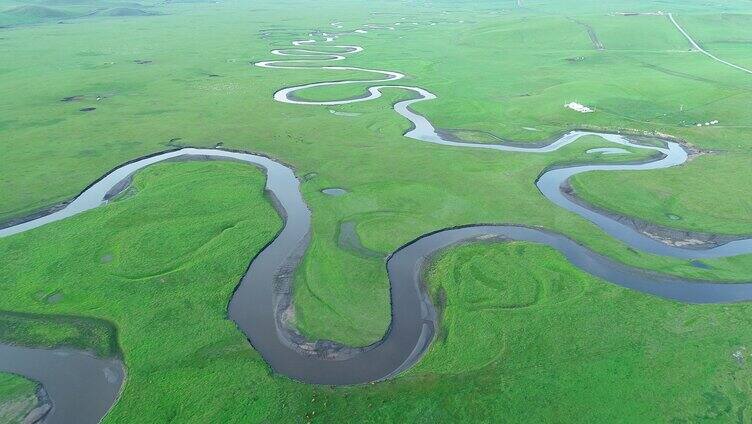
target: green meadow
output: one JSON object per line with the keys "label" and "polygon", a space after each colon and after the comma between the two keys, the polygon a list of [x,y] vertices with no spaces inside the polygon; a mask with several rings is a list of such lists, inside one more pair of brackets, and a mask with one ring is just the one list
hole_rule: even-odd
{"label": "green meadow", "polygon": [[665,170],[661,173],[653,172],[626,172],[621,174],[596,172],[575,176],[572,181],[575,192],[597,206],[628,215],[639,217],[659,225],[694,231],[733,235],[749,235],[752,231],[752,199],[747,195],[749,191],[747,184],[752,178],[752,155],[731,155],[710,154],[701,156],[684,166]]}
{"label": "green meadow", "polygon": [[[366,422],[403,421],[429,422],[466,420],[487,421],[691,421],[748,417],[744,407],[749,395],[750,305],[681,305],[610,285],[574,268],[552,249],[525,243],[488,243],[464,245],[440,254],[426,271],[427,286],[443,317],[439,334],[424,359],[416,367],[388,382],[349,388],[312,387],[275,375],[226,316],[226,305],[250,258],[273,237],[281,222],[263,196],[263,174],[241,163],[186,163],[158,165],[137,175],[132,192],[112,204],[45,228],[4,240],[0,244],[7,266],[3,269],[4,293],[0,305],[3,310],[24,310],[50,317],[49,324],[24,316],[17,320],[29,337],[16,336],[14,342],[35,346],[53,346],[83,328],[100,328],[88,338],[66,343],[107,353],[108,328],[116,327],[121,352],[109,352],[124,359],[129,373],[122,397],[108,416],[106,422],[255,422],[356,420]],[[30,389],[3,379],[4,391]],[[80,317],[78,324],[53,318],[71,315]],[[165,219],[178,221],[183,225],[163,226]],[[50,266],[36,270],[33,265],[44,261]],[[49,302],[49,293],[58,294],[58,302]],[[167,194],[175,196],[172,202],[162,201]]]}
{"label": "green meadow", "polygon": [[[182,146],[221,147],[265,154],[293,167],[313,216],[312,242],[295,279],[296,326],[307,336],[362,346],[382,338],[390,322],[388,283],[383,259],[344,249],[337,244],[341,223],[352,222],[364,248],[386,255],[422,234],[451,226],[478,223],[514,223],[546,228],[566,235],[600,253],[630,265],[684,277],[739,282],[752,276],[752,255],[703,261],[710,267],[698,268],[688,261],[644,254],[606,237],[598,227],[547,202],[533,182],[549,166],[643,160],[651,153],[637,148],[624,155],[591,155],[585,151],[610,144],[593,136],[550,154],[507,153],[436,146],[401,137],[410,125],[390,108],[409,94],[395,88],[378,100],[341,106],[298,106],[276,103],[271,95],[284,86],[372,76],[356,71],[261,69],[252,63],[276,58],[268,53],[316,30],[333,33],[335,20],[351,31],[369,23],[395,27],[341,36],[335,44],[362,45],[365,50],[333,65],[395,70],[408,76],[394,84],[422,86],[439,97],[413,106],[439,127],[479,141],[501,138],[523,142],[542,141],[575,128],[668,134],[704,152],[681,167],[656,171],[582,174],[572,181],[578,195],[598,206],[672,228],[728,234],[752,234],[752,208],[745,191],[751,168],[752,77],[695,52],[666,16],[618,13],[669,11],[708,51],[742,66],[752,66],[752,8],[744,0],[723,3],[630,1],[364,2],[245,1],[140,3],[51,0],[28,2],[0,0],[0,58],[0,118],[0,222],[12,220],[70,199],[107,171],[135,157]],[[140,172],[126,193],[106,206],[0,241],[0,342],[36,346],[73,346],[124,359],[128,375],[122,396],[105,422],[273,422],[388,421],[451,422],[463,419],[490,422],[724,422],[749,420],[750,305],[684,305],[618,288],[578,270],[552,249],[525,243],[464,245],[439,254],[426,270],[426,284],[442,314],[441,331],[426,356],[413,368],[392,381],[350,388],[309,387],[274,374],[227,317],[227,302],[250,260],[284,225],[263,192],[264,174],[246,164],[213,162],[163,163]],[[0,408],[34,393],[35,383],[0,374]],[[343,98],[362,94],[368,84],[305,90],[306,99]],[[571,100],[595,107],[596,113],[581,114],[562,107]],[[321,188],[346,188],[344,197],[325,196]],[[605,49],[596,50],[586,28],[590,27]],[[717,126],[695,125],[717,119]]]}
{"label": "green meadow", "polygon": [[22,377],[10,374],[0,374],[0,421],[9,424],[22,424],[24,419],[29,411],[36,407],[37,401],[36,391],[37,389],[37,384]]}

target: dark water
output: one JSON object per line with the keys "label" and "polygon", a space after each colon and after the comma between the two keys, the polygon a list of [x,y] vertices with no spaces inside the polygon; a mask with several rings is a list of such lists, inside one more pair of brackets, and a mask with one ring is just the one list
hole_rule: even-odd
{"label": "dark water", "polygon": [[[616,134],[581,131],[571,131],[543,145],[534,146],[505,141],[489,144],[466,142],[452,135],[437,130],[427,118],[411,109],[413,104],[436,99],[436,95],[421,87],[396,85],[374,85],[381,82],[401,80],[406,75],[395,71],[339,66],[322,66],[320,62],[344,60],[345,56],[363,51],[361,46],[332,46],[340,49],[339,54],[315,50],[317,40],[293,41],[293,46],[306,45],[304,52],[294,49],[275,49],[271,53],[279,56],[299,58],[258,62],[254,65],[265,68],[296,69],[302,71],[314,69],[323,69],[331,71],[350,71],[357,70],[382,75],[378,79],[366,80],[341,80],[320,82],[283,88],[274,94],[274,99],[284,103],[314,106],[351,104],[380,98],[383,90],[401,90],[410,92],[414,98],[398,102],[393,107],[396,113],[409,120],[413,127],[403,135],[414,140],[459,148],[484,149],[507,152],[539,154],[553,152],[574,142],[583,136],[596,135],[613,144],[661,152],[666,156],[662,159],[640,164],[602,165],[588,165],[552,170],[541,176],[537,184],[542,193],[555,204],[577,214],[598,226],[608,234],[633,248],[660,255],[689,259],[721,257],[752,253],[752,239],[737,240],[711,249],[688,249],[670,246],[649,237],[629,226],[568,200],[558,189],[570,176],[580,173],[597,170],[645,170],[666,168],[683,164],[687,159],[687,153],[677,142],[665,141],[666,147],[647,146],[630,141],[627,137]],[[299,99],[295,92],[314,87],[323,87],[347,84],[362,84],[372,84],[363,95],[345,99],[317,101]],[[611,147],[590,150],[612,153],[623,149]]]}
{"label": "dark water", "polygon": [[580,204],[573,202],[562,192],[561,187],[570,177],[582,173],[592,171],[642,170],[662,168],[682,163],[686,160],[686,154],[679,144],[670,143],[666,157],[649,163],[621,165],[617,164],[609,165],[583,165],[551,170],[541,175],[536,184],[543,195],[553,203],[565,209],[577,214],[598,226],[610,236],[619,240],[635,249],[658,255],[689,259],[714,258],[740,255],[752,253],[752,239],[735,240],[717,247],[705,249],[694,249],[671,246],[650,237],[638,231],[633,227]]}
{"label": "dark water", "polygon": [[125,376],[123,365],[120,361],[113,359],[101,359],[76,350],[60,349],[55,350],[26,348],[0,344],[0,370],[20,375],[41,383],[52,401],[53,405],[44,422],[48,424],[97,424],[117,399]]}
{"label": "dark water", "polygon": [[598,277],[610,283],[641,292],[686,303],[728,303],[752,300],[752,283],[731,284],[709,281],[689,280],[647,271],[623,265],[594,252],[562,235],[542,230],[524,227],[523,226],[474,226],[445,230],[420,239],[415,243],[420,245],[423,252],[432,252],[458,242],[491,235],[511,240],[525,241],[548,245],[562,253],[573,265],[588,273]]}
{"label": "dark water", "polygon": [[[432,254],[455,243],[493,236],[545,244],[563,253],[572,264],[611,283],[649,294],[683,302],[698,303],[738,302],[752,300],[752,284],[727,284],[704,281],[691,281],[647,272],[616,263],[581,246],[564,236],[540,230],[516,226],[475,226],[443,230],[420,238],[393,253],[386,262],[391,285],[392,319],[388,332],[380,342],[336,360],[304,353],[287,337],[280,319],[291,293],[293,275],[309,244],[311,214],[302,197],[298,180],[291,169],[263,156],[212,149],[181,149],[134,161],[111,172],[92,185],[63,209],[38,219],[0,230],[0,236],[18,233],[103,205],[112,188],[138,170],[157,162],[176,158],[205,159],[209,158],[242,161],[265,169],[267,176],[266,190],[277,199],[274,203],[285,219],[285,226],[278,236],[254,259],[229,304],[229,316],[247,336],[253,346],[277,373],[308,383],[335,385],[357,384],[388,378],[414,364],[430,345],[435,331],[436,315],[430,300],[421,287],[421,268]],[[54,350],[13,350],[18,348],[4,347],[0,352],[0,370],[14,372],[42,382],[56,406],[57,422],[85,422],[96,415],[101,417],[116,398],[124,374],[118,363],[95,358],[79,353]],[[539,181],[541,191],[563,207],[569,206],[557,197],[559,183],[585,166],[547,172]],[[632,228],[601,225],[608,233],[631,242]],[[642,165],[601,165],[587,168],[620,169]],[[668,255],[684,257],[682,253],[671,248],[661,251]],[[600,222],[596,212],[588,212],[593,220]]]}
{"label": "dark water", "polygon": [[[188,148],[139,159],[114,170],[86,189],[73,201],[61,209],[39,218],[0,230],[0,237],[15,234],[83,212],[106,203],[114,188],[136,171],[156,162],[181,157],[238,160],[264,168],[267,173],[267,189],[276,199],[275,204],[287,221],[279,236],[254,259],[229,304],[229,317],[234,320],[275,372],[304,382],[320,384],[357,384],[388,378],[414,364],[431,343],[436,326],[433,306],[421,287],[421,268],[432,254],[453,244],[490,236],[545,244],[561,252],[575,266],[610,283],[660,297],[688,303],[726,303],[752,300],[752,284],[726,284],[707,281],[692,281],[643,271],[614,262],[561,235],[541,230],[515,226],[474,226],[444,230],[424,236],[402,247],[388,258],[386,265],[391,285],[392,318],[388,333],[380,342],[335,360],[304,353],[288,337],[280,317],[289,303],[293,275],[309,244],[311,215],[299,191],[299,182],[289,168],[262,156],[218,150]],[[313,102],[296,98],[295,91],[313,87],[354,83],[358,84],[395,81],[405,77],[400,72],[329,66],[323,69],[347,71],[359,70],[381,75],[375,80],[322,82],[281,89],[273,97],[280,102],[314,105],[335,105],[366,101],[379,98],[383,89],[409,90],[416,98],[395,103],[394,110],[413,124],[405,136],[417,140],[459,148],[486,149],[515,153],[545,153],[554,151],[590,134],[598,135],[614,144],[660,151],[665,157],[645,164],[589,165],[552,170],[544,173],[536,183],[542,194],[557,205],[579,215],[603,229],[605,233],[636,249],[660,255],[689,259],[710,258],[752,253],[752,239],[739,240],[711,249],[684,249],[667,245],[643,235],[631,227],[570,201],[559,188],[572,175],[593,170],[648,170],[679,165],[687,160],[687,153],[676,143],[666,141],[666,148],[638,145],[619,135],[573,131],[543,146],[514,145],[510,143],[484,144],[463,142],[436,130],[426,118],[410,109],[411,104],[437,98],[423,88],[406,86],[371,86],[364,95],[344,100]],[[115,401],[123,379],[121,363],[98,359],[75,351],[26,349],[0,345],[0,370],[17,373],[42,382],[55,405],[48,422],[77,423],[97,422]],[[340,54],[309,50],[285,51],[277,49],[271,52],[281,56],[301,55],[314,57],[310,61],[343,60],[345,55],[363,51],[360,46],[340,46]],[[299,64],[307,60],[294,60],[295,64],[273,61],[255,63],[260,67],[307,69]],[[341,189],[326,189],[325,194],[342,195]],[[293,42],[294,46],[311,45],[315,40]]]}
{"label": "dark water", "polygon": [[347,192],[347,191],[343,189],[339,188],[327,188],[322,190],[321,189],[322,193],[332,196],[340,196],[348,193]]}

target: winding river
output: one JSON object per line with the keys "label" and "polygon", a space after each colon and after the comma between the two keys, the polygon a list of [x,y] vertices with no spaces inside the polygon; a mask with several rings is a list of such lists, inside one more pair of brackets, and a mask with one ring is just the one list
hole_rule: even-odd
{"label": "winding river", "polygon": [[97,423],[105,415],[118,398],[125,375],[123,364],[118,359],[101,359],[84,352],[68,349],[38,349],[0,344],[0,370],[20,375],[41,383],[52,402],[52,408],[44,418],[44,424]]}
{"label": "winding river", "polygon": [[[16,234],[104,205],[111,196],[124,188],[135,172],[158,162],[177,159],[238,161],[262,168],[267,174],[266,189],[286,223],[280,233],[251,263],[229,304],[229,315],[275,372],[306,383],[333,385],[349,385],[387,379],[412,366],[430,346],[437,325],[435,309],[422,286],[421,269],[433,253],[457,243],[490,238],[527,241],[548,245],[562,253],[575,266],[608,282],[645,293],[682,302],[701,303],[720,303],[752,300],[752,283],[734,284],[683,279],[651,272],[621,264],[592,251],[565,236],[540,229],[511,225],[480,225],[446,229],[425,235],[401,247],[388,257],[386,265],[391,287],[392,318],[389,330],[382,340],[364,348],[354,348],[327,341],[305,340],[288,322],[294,274],[309,245],[311,229],[311,213],[300,192],[300,183],[291,169],[265,156],[218,149],[186,148],[163,152],[129,162],[113,170],[92,184],[61,210],[0,230],[0,238]],[[677,143],[665,140],[665,148],[634,143],[622,135],[576,131],[565,134],[545,145],[532,147],[508,144],[481,144],[464,142],[437,131],[428,120],[410,109],[411,104],[436,97],[420,87],[372,85],[362,97],[322,102],[304,101],[294,95],[298,90],[337,84],[367,84],[398,80],[405,76],[397,72],[344,67],[315,67],[332,70],[361,70],[383,76],[371,81],[331,81],[286,88],[275,93],[274,99],[287,103],[307,105],[336,105],[379,98],[383,89],[394,88],[411,91],[415,97],[395,104],[394,109],[414,125],[404,136],[417,140],[460,148],[489,149],[507,152],[544,154],[566,146],[589,134],[599,135],[611,143],[635,148],[656,150],[660,157],[647,163],[573,166],[544,172],[536,182],[540,192],[555,204],[577,214],[602,228],[607,234],[636,249],[656,254],[682,258],[702,258],[728,256],[752,252],[752,240],[741,240],[708,249],[690,249],[667,245],[609,217],[572,201],[562,192],[561,187],[571,175],[592,170],[647,170],[679,165],[687,161],[687,152]],[[268,68],[308,69],[303,63],[324,60],[343,60],[345,55],[362,51],[359,46],[335,46],[341,53],[322,52],[308,48],[314,41],[294,41],[294,49],[272,51],[276,56],[296,55],[305,59],[261,62],[256,65]],[[65,387],[85,400],[89,393],[80,391],[68,375],[36,372],[16,366],[20,358],[4,346],[0,346],[0,370],[15,372],[40,381],[47,387]],[[56,410],[68,409],[70,400],[49,390]],[[39,353],[39,363],[54,364],[58,359],[55,349]],[[74,422],[96,422],[100,418],[80,415]]]}
{"label": "winding river", "polygon": [[[343,80],[320,82],[284,88],[274,93],[274,99],[280,102],[299,105],[327,106],[348,104],[380,98],[384,89],[398,89],[410,92],[413,98],[395,103],[394,110],[411,122],[412,128],[403,135],[414,140],[461,148],[488,149],[506,152],[539,153],[553,152],[587,135],[596,135],[614,144],[635,148],[653,150],[661,154],[663,158],[639,164],[614,164],[574,166],[547,171],[535,183],[543,195],[555,204],[577,214],[600,227],[608,234],[633,248],[654,254],[689,259],[714,258],[752,253],[752,239],[739,239],[708,249],[698,249],[673,246],[651,237],[618,220],[575,202],[562,192],[561,187],[571,176],[590,171],[645,170],[666,168],[683,164],[688,160],[688,153],[678,142],[664,139],[665,148],[637,143],[620,134],[580,131],[571,131],[542,146],[526,146],[503,140],[499,143],[489,144],[462,141],[453,135],[438,131],[428,119],[412,110],[410,106],[419,102],[437,99],[436,95],[420,87],[397,85],[371,85],[378,83],[400,80],[406,76],[400,72],[341,66],[321,66],[316,63],[345,60],[347,55],[362,52],[363,47],[351,45],[326,46],[330,49],[336,49],[339,53],[326,50],[314,50],[313,46],[317,44],[316,40],[299,40],[292,42],[293,48],[271,50],[272,55],[300,57],[304,59],[288,59],[258,62],[254,65],[265,68],[305,70],[318,69],[337,71],[360,71],[379,74],[382,78],[367,80]],[[348,99],[325,101],[304,100],[296,96],[297,92],[312,88],[350,84],[370,85],[364,94]]]}

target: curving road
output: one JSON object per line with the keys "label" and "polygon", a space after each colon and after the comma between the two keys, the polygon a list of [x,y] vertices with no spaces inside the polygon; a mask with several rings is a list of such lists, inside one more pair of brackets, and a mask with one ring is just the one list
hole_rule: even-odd
{"label": "curving road", "polygon": [[730,62],[726,61],[703,49],[675,19],[672,13],[668,13],[667,15],[670,20],[674,25],[682,34],[688,41],[693,48],[698,51],[716,61],[747,73],[752,74],[752,70],[743,67]]}

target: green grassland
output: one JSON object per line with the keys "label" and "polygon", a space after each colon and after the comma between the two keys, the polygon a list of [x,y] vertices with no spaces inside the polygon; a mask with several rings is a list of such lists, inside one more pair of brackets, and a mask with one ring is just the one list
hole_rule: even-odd
{"label": "green grassland", "polygon": [[610,285],[572,268],[559,253],[549,248],[525,243],[465,245],[441,254],[428,276],[429,286],[435,298],[445,298],[441,331],[428,356],[415,370],[415,374],[428,371],[455,376],[471,399],[490,410],[470,412],[470,406],[464,412],[488,421],[500,416],[519,422],[727,422],[749,420],[747,405],[752,388],[747,382],[746,348],[743,341],[750,339],[738,327],[748,320],[749,305],[717,306],[683,305],[662,300]]}
{"label": "green grassland", "polygon": [[[3,311],[0,314],[0,340],[6,343],[26,346],[59,347],[77,347],[103,357],[119,356],[120,352],[117,338],[117,329],[111,322],[78,316],[60,315],[51,316],[43,313],[23,313]],[[56,303],[64,300],[64,295],[59,290],[50,294],[43,288],[26,300],[36,303]],[[51,302],[52,297],[55,301]]]}
{"label": "green grassland", "polygon": [[[117,336],[128,371],[127,383],[121,400],[113,413],[114,422],[164,421],[186,402],[192,403],[207,393],[206,389],[237,373],[221,359],[231,357],[256,371],[236,377],[243,386],[253,381],[255,373],[268,374],[265,364],[248,345],[246,339],[226,317],[228,299],[249,261],[280,229],[282,222],[263,193],[264,177],[259,171],[246,165],[214,162],[192,163],[156,165],[138,175],[130,194],[107,206],[36,231],[1,240],[3,294],[0,309],[50,316],[53,322],[60,316],[76,315],[88,320],[112,322],[118,327]],[[25,319],[14,340],[26,344],[57,345],[38,337],[39,323]],[[195,405],[182,417],[212,417],[196,413],[209,404],[227,397],[218,393],[216,397]],[[248,399],[235,406],[216,405],[239,418]],[[51,303],[39,297],[39,292],[56,292],[59,296],[57,302]],[[79,338],[70,343],[80,348],[90,348]],[[96,345],[103,346],[107,337],[92,337]],[[174,394],[188,387],[194,397]],[[23,333],[28,333],[29,340],[22,340]]]}
{"label": "green grassland", "polygon": [[[635,216],[660,225],[694,231],[736,235],[752,234],[752,204],[749,200],[747,183],[750,179],[752,164],[748,140],[747,125],[741,125],[743,121],[729,122],[724,108],[709,114],[706,121],[716,119],[720,121],[717,126],[697,128],[698,132],[716,133],[727,132],[737,135],[727,143],[698,143],[714,153],[702,156],[681,167],[663,171],[611,173],[596,172],[579,175],[572,179],[573,186],[578,194],[595,205],[624,214]],[[752,14],[730,14],[683,15],[680,22],[700,43],[705,49],[722,58],[742,66],[752,67],[752,60],[748,47],[752,41]],[[739,100],[749,103],[748,94],[740,93]],[[740,74],[740,80],[751,81],[752,76]]]}
{"label": "green grassland", "polygon": [[113,0],[109,1],[79,0],[44,0],[28,2],[11,0],[0,3],[0,27],[13,27],[22,25],[45,24],[55,23],[59,24],[80,23],[92,18],[109,17],[116,17],[120,18],[149,16],[159,14],[153,9],[157,2],[133,2]]}
{"label": "green grassland", "polygon": [[749,48],[752,43],[752,15],[743,13],[707,13],[684,16],[679,19],[680,24],[692,34],[700,43],[702,47],[721,58],[748,68],[752,66],[752,59],[749,54]]}
{"label": "green grassland", "polygon": [[[57,23],[38,10],[26,18],[8,17],[8,10],[32,4],[0,1],[0,56],[14,59],[0,62],[0,200],[0,222],[67,200],[111,168],[136,157],[182,145],[228,147],[267,154],[294,167],[314,220],[311,246],[296,277],[296,323],[306,335],[363,346],[381,338],[389,323],[388,283],[383,260],[358,256],[336,245],[340,222],[354,221],[364,247],[386,254],[424,233],[449,226],[476,223],[516,223],[549,228],[627,264],[688,277],[745,282],[752,271],[752,255],[707,261],[711,269],[696,268],[686,261],[642,254],[606,237],[597,227],[550,204],[535,188],[534,180],[545,168],[562,164],[645,159],[645,150],[614,156],[585,154],[586,149],[608,145],[594,136],[547,155],[505,153],[430,145],[401,137],[409,125],[390,108],[408,94],[390,89],[381,100],[336,107],[293,106],[274,102],[271,95],[281,87],[318,81],[370,77],[359,72],[260,69],[251,62],[273,59],[269,52],[339,20],[350,30],[366,23],[420,22],[385,30],[341,37],[337,44],[359,44],[366,50],[336,65],[396,70],[409,76],[397,84],[423,86],[440,97],[414,106],[441,128],[484,131],[523,142],[543,140],[575,127],[667,133],[714,152],[675,169],[638,173],[585,174],[573,181],[578,193],[595,204],[669,226],[740,234],[751,233],[747,203],[740,199],[749,162],[752,79],[694,52],[665,16],[614,16],[610,12],[670,10],[709,49],[744,64],[749,4],[734,0],[712,8],[700,2],[539,1],[471,3],[325,2],[312,9],[302,1],[140,4],[154,16],[103,16],[89,12],[121,5],[52,1],[43,5],[77,15]],[[750,396],[747,365],[731,356],[750,345],[747,305],[689,307],[615,288],[575,270],[552,250],[524,244],[467,246],[445,253],[429,274],[429,286],[444,309],[443,332],[423,361],[396,381],[348,389],[308,387],[275,376],[226,317],[227,300],[254,253],[274,236],[282,223],[262,193],[263,175],[251,166],[210,162],[158,165],[139,174],[129,195],[101,209],[0,241],[0,311],[0,340],[31,345],[73,345],[124,358],[129,373],[125,389],[108,422],[340,420],[345,416],[372,423],[386,420],[447,421],[468,417],[489,421],[685,421],[749,419],[742,403]],[[360,95],[365,85],[306,91],[306,99]],[[584,115],[561,107],[573,99],[597,107],[597,113]],[[569,17],[591,26],[607,50],[596,51],[583,27]],[[319,193],[325,187],[344,187],[350,193],[336,198]],[[695,127],[713,118],[722,121],[714,127]],[[712,28],[732,18],[722,33]],[[336,116],[329,109],[361,115]],[[667,221],[666,212],[683,219]]]}
{"label": "green grassland", "polygon": [[37,406],[37,395],[36,397],[37,384],[22,377],[10,374],[0,374],[0,422],[8,424],[22,424],[26,416],[31,410]]}
{"label": "green grassland", "polygon": [[[263,175],[254,168],[237,163],[188,163],[157,165],[138,174],[131,194],[112,204],[25,234],[0,241],[5,264],[0,279],[5,283],[0,308],[56,317],[70,314],[114,323],[128,372],[125,391],[105,422],[274,422],[358,420],[364,422],[405,421],[428,422],[465,420],[525,422],[683,421],[748,419],[744,404],[752,391],[749,383],[750,305],[682,305],[616,287],[576,270],[552,249],[525,243],[467,244],[440,254],[426,272],[427,285],[442,313],[441,331],[423,361],[400,377],[385,383],[338,389],[305,385],[274,375],[226,316],[226,304],[249,259],[273,237],[281,222],[262,193]],[[39,299],[38,293],[50,289],[62,295],[55,304]],[[28,317],[25,328],[37,339],[34,329],[41,324]],[[14,387],[2,381],[4,392]],[[164,227],[156,238],[154,226]],[[163,225],[174,219],[182,225]],[[43,261],[51,266],[34,268]]]}
{"label": "green grassland", "polygon": [[733,155],[704,155],[681,167],[655,172],[638,173],[634,172],[612,173],[595,172],[577,175],[572,180],[572,185],[578,195],[600,207],[633,216],[639,217],[660,225],[694,231],[736,235],[752,234],[752,200],[748,194],[749,188],[746,183],[752,180],[752,156],[738,154]]}

